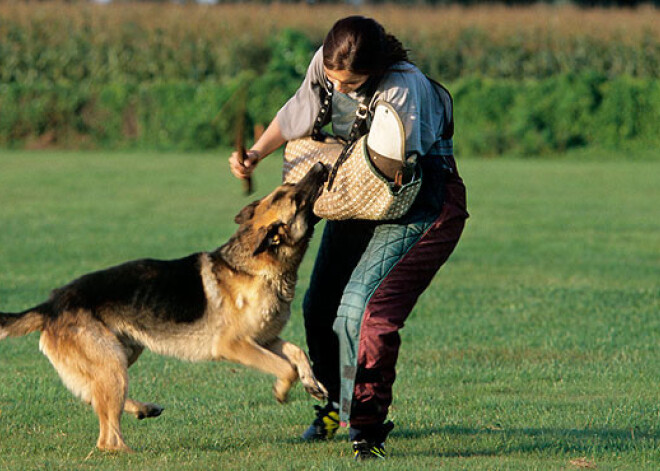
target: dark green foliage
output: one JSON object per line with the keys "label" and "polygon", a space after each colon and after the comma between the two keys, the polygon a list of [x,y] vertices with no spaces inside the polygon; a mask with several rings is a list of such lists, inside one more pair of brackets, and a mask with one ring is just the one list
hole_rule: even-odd
{"label": "dark green foliage", "polygon": [[[69,85],[0,85],[0,146],[20,146],[37,138],[45,144],[63,146],[91,146],[107,148],[205,149],[234,144],[239,117],[244,113],[247,133],[253,124],[266,124],[298,87],[302,78],[291,69],[269,64],[266,72],[259,76],[246,72],[223,84],[210,81],[199,84],[181,82],[132,85],[115,83],[84,87]],[[478,78],[464,79],[448,85],[454,95],[456,126],[455,144],[459,154],[498,155],[511,152],[523,155],[533,155],[568,150],[592,145],[624,151],[634,145],[654,146],[660,144],[656,126],[660,119],[660,83],[656,80],[621,77],[610,80],[599,74],[567,74],[546,79],[525,81]]]}
{"label": "dark green foliage", "polygon": [[515,82],[495,81],[491,79],[479,79],[475,78],[464,80],[449,89],[453,94],[455,111],[456,131],[455,140],[457,147],[471,153],[494,155],[502,153],[512,146],[512,141],[508,131],[510,118],[514,102],[518,93]]}
{"label": "dark green foliage", "polygon": [[567,74],[540,80],[516,81],[512,80],[468,79],[454,84],[456,127],[456,145],[459,152],[468,154],[495,155],[512,152],[523,155],[538,154],[568,150],[592,145],[624,151],[636,145],[650,147],[659,143],[657,124],[660,117],[660,94],[658,81],[620,77],[608,80],[602,74],[583,74],[583,75]]}
{"label": "dark green foliage", "polygon": [[273,40],[271,44],[272,54],[265,71],[257,77],[249,86],[248,113],[252,123],[267,124],[273,117],[275,113],[296,91],[303,79],[314,51],[311,41],[302,33],[289,29],[284,29]]}
{"label": "dark green foliage", "polygon": [[660,84],[657,80],[649,81],[640,81],[625,77],[603,84],[603,101],[593,121],[593,125],[599,129],[605,144],[617,146],[626,141],[644,136],[649,138],[649,142],[657,146],[660,142],[660,134],[657,129],[660,122]]}

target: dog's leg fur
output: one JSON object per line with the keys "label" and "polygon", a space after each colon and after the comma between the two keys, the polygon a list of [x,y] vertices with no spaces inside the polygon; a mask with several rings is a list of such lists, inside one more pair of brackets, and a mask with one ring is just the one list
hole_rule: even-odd
{"label": "dog's leg fur", "polygon": [[273,352],[259,345],[250,339],[235,339],[229,340],[221,339],[214,350],[215,357],[219,360],[224,359],[250,367],[257,369],[260,371],[274,375],[277,379],[273,387],[274,394],[278,402],[282,403],[286,402],[289,391],[298,378],[298,373],[291,363]]}
{"label": "dog's leg fur", "polygon": [[295,367],[302,383],[306,391],[315,398],[319,400],[326,400],[328,394],[325,388],[316,378],[312,370],[308,357],[304,351],[296,345],[281,339],[279,337],[265,347],[277,355],[285,359]]}
{"label": "dog's leg fur", "polygon": [[[102,450],[115,451],[132,451],[125,443],[121,432],[120,421],[128,388],[127,360],[124,348],[116,336],[87,312],[70,313],[66,312],[45,327],[40,340],[40,348],[54,366],[67,388],[84,401],[91,404],[98,417],[100,429],[97,447]],[[88,317],[83,322],[79,321],[80,317]]]}

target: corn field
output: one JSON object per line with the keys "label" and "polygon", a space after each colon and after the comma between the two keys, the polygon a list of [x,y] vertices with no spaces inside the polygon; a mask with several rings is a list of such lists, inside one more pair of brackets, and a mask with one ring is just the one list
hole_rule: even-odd
{"label": "corn field", "polygon": [[[639,139],[656,142],[657,134],[648,123],[658,122],[660,111],[657,101],[660,71],[660,11],[650,6],[626,9],[584,9],[568,6],[505,7],[501,6],[449,7],[379,6],[359,7],[298,4],[182,5],[168,3],[110,4],[43,2],[1,2],[0,7],[0,147],[40,146],[85,147],[209,148],[231,144],[232,97],[238,89],[249,87],[248,119],[253,125],[266,123],[300,83],[312,55],[333,23],[340,17],[357,14],[374,17],[402,41],[421,70],[455,89],[457,114],[465,113],[471,122],[488,125],[497,141],[484,143],[481,130],[462,144],[470,152],[499,154],[508,151],[524,132],[525,142],[519,152],[539,153],[605,142],[616,143]],[[571,114],[547,115],[557,107],[535,96],[555,96]],[[462,99],[470,108],[507,110],[487,117],[460,107]],[[554,128],[564,120],[581,123],[568,134]],[[597,132],[605,123],[615,130],[602,138]],[[576,99],[577,108],[564,97],[568,94]],[[585,91],[581,96],[570,95],[575,89]]]}
{"label": "corn field", "polygon": [[[117,81],[218,80],[231,77],[244,70],[265,71],[277,34],[286,29],[299,31],[317,48],[332,23],[342,16],[356,13],[374,17],[402,40],[421,69],[444,81],[477,74],[491,77],[540,78],[559,73],[586,70],[602,72],[609,76],[625,74],[640,77],[660,76],[660,12],[652,7],[633,9],[585,9],[542,6],[511,8],[496,6],[431,8],[382,6],[356,10],[343,6],[273,5],[231,5],[211,6],[164,4],[121,4],[111,5],[40,3],[0,3],[0,83],[52,81],[92,81],[98,83]],[[301,58],[300,67],[304,67],[306,58]]]}

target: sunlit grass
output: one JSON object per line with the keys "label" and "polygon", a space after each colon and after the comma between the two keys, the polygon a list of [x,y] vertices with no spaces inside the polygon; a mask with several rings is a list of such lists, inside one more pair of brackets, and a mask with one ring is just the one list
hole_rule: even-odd
{"label": "sunlit grass", "polygon": [[[469,191],[470,220],[456,252],[423,296],[405,327],[391,418],[398,424],[387,443],[392,459],[367,469],[576,469],[571,461],[597,465],[598,469],[656,469],[660,458],[660,369],[659,234],[660,163],[561,159],[547,160],[458,160]],[[297,386],[288,405],[280,407],[271,396],[271,377],[230,364],[192,364],[146,353],[131,370],[131,395],[138,399],[158,402],[166,408],[161,418],[139,422],[128,416],[123,421],[125,439],[138,452],[131,456],[91,453],[99,430],[91,409],[70,395],[38,348],[38,335],[0,341],[0,469],[352,469],[345,430],[331,443],[303,444],[297,438],[312,418],[312,400]],[[49,290],[89,271],[139,257],[173,258],[222,244],[234,230],[233,215],[253,198],[241,195],[241,185],[227,174],[227,154],[133,153],[50,153],[4,152],[0,158],[0,310],[21,310],[45,299]],[[293,315],[283,337],[304,346],[300,304],[313,260],[314,246],[304,263]],[[265,161],[255,177],[258,196],[276,185],[280,174],[277,156]]]}

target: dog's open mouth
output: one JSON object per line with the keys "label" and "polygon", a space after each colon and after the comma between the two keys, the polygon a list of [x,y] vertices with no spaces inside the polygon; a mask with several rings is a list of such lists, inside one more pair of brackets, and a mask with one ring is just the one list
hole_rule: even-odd
{"label": "dog's open mouth", "polygon": [[324,190],[324,186],[323,184],[319,185],[319,186],[315,196],[314,195],[313,202],[315,203],[320,197]]}
{"label": "dog's open mouth", "polygon": [[312,206],[323,192],[324,184],[329,175],[329,171],[321,162],[317,162],[311,168],[306,175],[298,184],[300,192],[303,196],[304,200]]}
{"label": "dog's open mouth", "polygon": [[308,172],[305,177],[297,183],[299,201],[302,201],[301,210],[303,207],[309,218],[311,227],[321,220],[313,211],[314,205],[324,190],[324,184],[329,175],[329,171],[321,162],[317,162]]}

